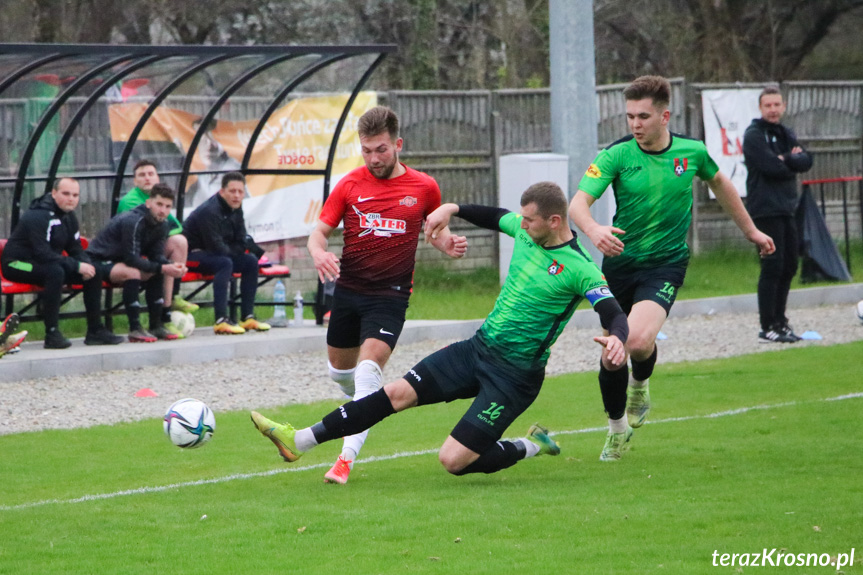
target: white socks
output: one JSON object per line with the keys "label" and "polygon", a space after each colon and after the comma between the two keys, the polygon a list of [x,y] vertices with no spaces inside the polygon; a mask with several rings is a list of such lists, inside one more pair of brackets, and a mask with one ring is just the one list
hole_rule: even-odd
{"label": "white socks", "polygon": [[[353,379],[355,383],[355,392],[353,397],[354,401],[361,399],[379,390],[382,386],[382,371],[379,365],[375,362],[371,360],[362,360],[356,368]],[[366,439],[369,430],[366,430],[361,433],[345,437],[343,441],[342,458],[348,461],[353,461],[358,455]]]}
{"label": "white socks", "polygon": [[540,450],[540,446],[534,443],[526,438],[520,438],[514,441],[519,441],[523,446],[526,452],[525,459],[532,457],[538,454]]}
{"label": "white socks", "polygon": [[312,432],[311,428],[302,428],[304,429],[297,430],[294,437],[294,441],[297,448],[300,452],[305,452],[318,445],[313,432]]}
{"label": "white socks", "polygon": [[625,433],[628,425],[627,421],[627,417],[624,413],[624,416],[619,419],[615,420],[609,418],[609,429],[611,433]]}
{"label": "white socks", "polygon": [[353,397],[355,390],[355,386],[354,379],[356,368],[345,370],[341,370],[334,368],[332,364],[328,361],[329,376],[335,381],[346,396]]}
{"label": "white socks", "polygon": [[639,381],[634,378],[630,372],[628,384],[630,388],[638,389],[643,388],[648,386],[649,382],[649,378],[643,381]]}

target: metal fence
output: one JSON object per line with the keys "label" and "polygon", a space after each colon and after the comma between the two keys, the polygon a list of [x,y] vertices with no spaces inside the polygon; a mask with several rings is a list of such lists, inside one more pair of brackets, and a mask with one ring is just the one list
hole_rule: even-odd
{"label": "metal fence", "polygon": [[[402,157],[410,165],[438,179],[447,201],[495,204],[497,197],[497,166],[500,155],[551,151],[550,90],[462,91],[393,91],[379,94],[379,99],[398,112],[405,144]],[[815,157],[815,167],[805,176],[810,179],[861,175],[863,143],[863,82],[788,82],[782,86],[789,106],[785,120]],[[109,102],[104,100],[92,108],[73,135],[62,165],[70,172],[109,172],[114,168],[107,109]],[[35,99],[0,99],[0,175],[13,175],[17,170],[16,156],[26,143],[46,104]],[[761,85],[724,85],[688,84],[681,78],[673,80],[671,129],[703,138],[700,98],[703,89],[730,87],[757,87]],[[598,128],[600,148],[628,134],[622,84],[597,87]],[[108,181],[95,180],[83,189],[80,213],[84,232],[93,235],[110,215],[110,191]],[[264,98],[232,97],[219,113],[220,120],[244,120],[259,117],[270,101]],[[695,193],[694,246],[699,247],[699,228],[710,223],[715,207],[705,192]],[[205,113],[215,100],[211,97],[170,97],[164,105],[199,114]],[[0,186],[0,238],[10,233],[11,185]],[[36,155],[33,170],[37,173],[46,171],[57,135],[46,134],[40,143],[45,153]],[[58,121],[62,123],[73,116],[82,101],[70,100]],[[30,192],[31,197],[42,191],[35,186]],[[826,202],[841,201],[827,194]],[[858,206],[861,199],[853,197],[850,202]],[[130,177],[124,185],[131,188]]]}
{"label": "metal fence", "polygon": [[[487,203],[496,202],[498,161],[501,154],[551,152],[550,90],[546,89],[456,92],[391,92],[383,96],[402,118],[405,143],[404,159],[413,166],[429,173],[439,181],[448,201]],[[863,171],[863,110],[860,105],[863,82],[790,82],[782,85],[788,105],[785,122],[794,128],[800,140],[814,156],[815,166],[805,177],[809,179],[860,175]],[[669,124],[671,130],[702,138],[701,91],[707,89],[749,87],[762,87],[767,84],[687,84],[683,78],[672,79],[671,118]],[[706,186],[696,186],[691,243],[695,250],[729,242],[744,243],[730,221],[708,196]],[[625,115],[624,83],[597,87],[598,127],[599,148],[604,147],[629,133]],[[830,189],[825,200],[829,203],[842,203],[841,193]],[[852,228],[860,229],[861,214],[850,214]],[[830,221],[831,229],[838,238],[841,234],[841,227]],[[860,205],[860,198],[850,198],[851,205]]]}

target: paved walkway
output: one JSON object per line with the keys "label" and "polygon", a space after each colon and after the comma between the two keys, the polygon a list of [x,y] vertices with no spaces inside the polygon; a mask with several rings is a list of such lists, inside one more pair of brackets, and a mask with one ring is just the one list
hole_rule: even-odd
{"label": "paved walkway", "polygon": [[[262,357],[294,352],[323,350],[325,346],[325,329],[308,319],[301,328],[275,328],[265,333],[252,332],[239,336],[215,336],[210,328],[200,328],[192,337],[180,341],[139,344],[124,343],[117,346],[85,346],[82,339],[73,339],[73,346],[65,350],[44,350],[41,342],[25,342],[20,353],[0,358],[0,382],[17,381],[62,375],[74,375],[120,369],[131,369],[148,366],[199,363],[235,358]],[[455,339],[471,337],[483,320],[453,321],[414,320],[406,323],[399,343],[409,343],[432,339]],[[677,301],[672,309],[672,317],[721,313],[743,313],[757,311],[757,301],[754,293],[740,296]],[[804,308],[847,303],[851,304],[863,299],[863,284],[847,284],[839,286],[794,290],[789,300],[789,308]],[[576,312],[571,324],[576,327],[589,327],[597,325],[593,310],[583,309]]]}

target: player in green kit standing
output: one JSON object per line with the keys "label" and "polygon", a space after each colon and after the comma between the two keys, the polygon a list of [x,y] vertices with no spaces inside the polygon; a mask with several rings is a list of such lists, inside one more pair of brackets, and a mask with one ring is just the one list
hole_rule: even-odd
{"label": "player in green kit standing", "polygon": [[258,430],[276,444],[284,460],[293,461],[318,444],[363,431],[392,414],[416,406],[470,398],[476,398],[439,449],[439,460],[446,470],[455,475],[496,472],[538,454],[558,455],[560,448],[543,427],[533,425],[526,437],[510,441],[501,439],[508,426],[530,406],[540,391],[550,350],[582,299],[589,300],[609,335],[593,339],[604,347],[609,363],[618,367],[625,362],[624,344],[628,332],[626,316],[610,292],[600,272],[567,225],[567,199],[558,185],[545,181],[530,187],[522,196],[520,214],[486,206],[445,204],[427,216],[425,230],[427,242],[447,226],[453,214],[479,226],[502,232],[516,239],[508,275],[490,315],[472,338],[452,344],[423,359],[402,378],[361,399],[346,403],[312,426],[297,430],[286,424],[279,424],[252,411],[252,419]]}
{"label": "player in green kit standing", "polygon": [[[611,365],[603,351],[599,376],[602,398],[609,421],[609,430],[600,460],[617,461],[632,434],[632,428],[640,427],[646,419],[650,408],[648,381],[657,359],[656,338],[674,302],[678,290],[684,281],[689,255],[686,239],[691,222],[692,182],[695,176],[705,181],[720,203],[749,241],[757,246],[762,257],[775,251],[773,240],[755,227],[731,181],[721,173],[702,142],[668,131],[671,86],[664,77],[642,75],[624,90],[627,120],[631,133],[600,152],[583,177],[570,204],[569,216],[604,255],[602,270],[615,297],[628,315],[630,332],[626,347],[632,363],[631,377],[625,361],[618,367]],[[600,225],[591,216],[590,207],[611,185],[617,206],[611,226]]]}

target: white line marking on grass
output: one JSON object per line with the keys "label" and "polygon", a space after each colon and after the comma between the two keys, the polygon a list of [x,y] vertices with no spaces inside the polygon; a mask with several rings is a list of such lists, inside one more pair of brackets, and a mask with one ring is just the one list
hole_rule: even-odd
{"label": "white line marking on grass", "polygon": [[[0,511],[9,511],[33,508],[53,504],[71,504],[110,499],[123,496],[155,493],[188,487],[225,483],[230,481],[250,479],[288,473],[300,472],[329,467],[329,462],[311,465],[289,467],[253,473],[234,474],[222,477],[185,482],[153,487],[144,487],[107,493],[86,495],[71,499],[52,499],[14,505],[0,505]],[[840,396],[805,402],[785,402],[776,404],[745,407],[708,414],[669,418],[645,422],[649,424],[671,423],[703,419],[707,419],[738,415],[753,411],[766,410],[822,401],[839,401],[863,398],[863,391]],[[356,463],[368,463],[393,460],[409,457],[434,454],[438,452],[438,448],[415,451],[400,452],[384,456],[374,456],[357,460]],[[607,431],[607,426],[550,432],[553,436]]]}
{"label": "white line marking on grass", "polygon": [[[79,503],[116,498],[121,496],[156,493],[187,487],[224,483],[232,481],[271,476],[284,473],[300,472],[330,467],[331,463],[320,463],[312,465],[288,467],[260,472],[236,474],[222,477],[184,482],[152,487],[143,487],[109,493],[85,495],[77,498],[69,499],[56,499],[44,500],[16,505],[0,505],[0,511],[7,511],[31,508],[52,504],[62,504]],[[365,463],[398,459],[408,457],[438,453],[438,448],[418,451],[402,452],[384,456],[374,456],[359,460],[355,463]]]}
{"label": "white line marking on grass", "polygon": [[847,399],[863,397],[863,392],[858,392],[856,393],[849,394],[831,398],[824,399],[826,401],[839,401]]}

